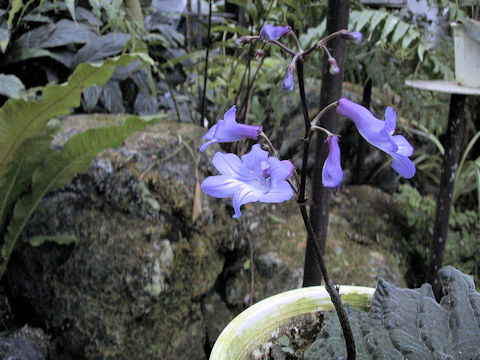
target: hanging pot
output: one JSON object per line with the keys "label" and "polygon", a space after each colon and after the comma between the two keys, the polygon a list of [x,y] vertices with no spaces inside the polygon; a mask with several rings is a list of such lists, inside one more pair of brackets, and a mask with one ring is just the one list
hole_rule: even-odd
{"label": "hanging pot", "polygon": [[474,37],[474,31],[471,30],[477,26],[473,20],[469,19],[460,19],[456,22],[451,24],[453,28],[455,57],[455,76],[456,82],[463,86],[472,87],[480,87],[480,39]]}
{"label": "hanging pot", "polygon": [[[242,360],[247,359],[247,355],[263,344],[267,343],[278,328],[287,323],[297,316],[319,311],[333,310],[334,306],[324,286],[315,286],[288,291],[265,299],[248,308],[231,321],[222,332],[216,342],[211,353],[210,360]],[[368,306],[375,290],[374,288],[351,286],[340,286],[340,292],[342,301],[356,308],[365,310]]]}

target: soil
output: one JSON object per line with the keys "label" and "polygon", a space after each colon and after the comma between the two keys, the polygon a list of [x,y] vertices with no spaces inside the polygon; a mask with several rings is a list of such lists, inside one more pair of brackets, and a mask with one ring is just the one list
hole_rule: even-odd
{"label": "soil", "polygon": [[323,312],[319,311],[318,312],[310,313],[295,317],[291,320],[283,325],[275,331],[269,341],[264,344],[257,346],[247,357],[248,360],[303,360],[305,351],[310,347],[315,340],[323,325]]}

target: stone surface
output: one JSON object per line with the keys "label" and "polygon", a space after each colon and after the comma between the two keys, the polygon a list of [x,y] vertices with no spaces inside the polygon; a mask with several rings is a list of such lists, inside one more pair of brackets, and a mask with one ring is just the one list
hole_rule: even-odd
{"label": "stone surface", "polygon": [[46,360],[35,348],[28,340],[22,338],[6,337],[0,337],[0,358],[7,360]]}
{"label": "stone surface", "polygon": [[[76,243],[68,246],[46,243],[37,247],[25,245],[14,254],[6,275],[12,303],[22,303],[29,308],[30,314],[52,337],[51,359],[152,359],[205,360],[218,334],[234,316],[250,304],[273,294],[301,286],[306,233],[295,201],[279,204],[247,204],[240,219],[232,219],[231,199],[215,199],[195,191],[198,184],[206,176],[217,173],[210,162],[213,153],[221,148],[214,144],[204,153],[197,152],[204,130],[188,124],[161,123],[130,137],[121,148],[103,152],[93,162],[87,174],[77,176],[69,186],[49,195],[44,199],[23,233],[24,240],[37,235],[76,236]],[[392,197],[368,187],[341,190],[333,201],[326,260],[334,283],[374,286],[379,276],[389,277],[402,282],[398,258],[392,256],[391,241],[402,234],[395,224],[394,208],[388,206]],[[67,137],[86,128],[116,121],[109,118],[75,117],[65,122],[65,129],[55,140],[55,146],[60,147]]]}

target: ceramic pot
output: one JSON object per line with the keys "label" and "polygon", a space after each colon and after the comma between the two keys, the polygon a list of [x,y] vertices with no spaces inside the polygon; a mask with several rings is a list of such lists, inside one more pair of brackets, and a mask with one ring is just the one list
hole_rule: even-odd
{"label": "ceramic pot", "polygon": [[453,28],[455,57],[455,78],[456,82],[463,86],[480,88],[480,42],[468,35],[463,24],[457,22],[450,24]]}
{"label": "ceramic pot", "polygon": [[[292,320],[296,316],[313,312],[333,310],[334,306],[324,286],[315,286],[288,291],[265,299],[248,308],[231,321],[222,332],[216,342],[211,353],[210,360],[244,360],[252,350],[269,340],[274,332],[282,325]],[[340,293],[343,302],[359,309],[367,309],[374,292],[374,288],[351,286],[340,286]]]}

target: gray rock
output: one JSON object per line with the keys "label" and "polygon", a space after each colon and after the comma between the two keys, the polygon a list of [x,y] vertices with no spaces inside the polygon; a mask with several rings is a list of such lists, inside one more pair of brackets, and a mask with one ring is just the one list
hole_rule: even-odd
{"label": "gray rock", "polygon": [[[26,246],[15,254],[6,275],[12,294],[29,304],[34,314],[49,328],[60,334],[54,341],[63,358],[84,357],[88,359],[138,359],[167,358],[201,360],[206,358],[203,348],[206,340],[205,325],[201,310],[201,298],[210,292],[223,268],[224,259],[219,249],[232,246],[235,223],[223,207],[212,206],[218,200],[202,196],[202,212],[196,221],[192,220],[195,183],[195,160],[186,147],[198,148],[203,129],[185,125],[180,128],[175,124],[160,124],[131,137],[122,148],[104,152],[96,158],[87,174],[76,177],[69,186],[45,197],[23,233],[23,240],[36,235],[75,235],[79,240],[76,245],[62,246],[50,243],[37,247]],[[198,164],[205,169],[211,169],[207,156],[198,153]],[[52,359],[60,359],[60,355],[53,352]]]}
{"label": "gray rock", "polygon": [[28,340],[20,338],[8,337],[0,337],[0,358],[8,360],[46,360],[35,348]]}

